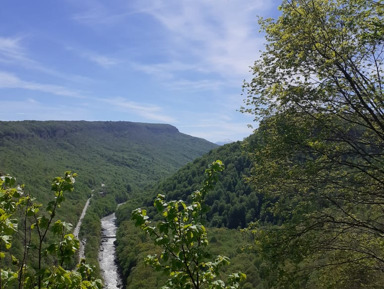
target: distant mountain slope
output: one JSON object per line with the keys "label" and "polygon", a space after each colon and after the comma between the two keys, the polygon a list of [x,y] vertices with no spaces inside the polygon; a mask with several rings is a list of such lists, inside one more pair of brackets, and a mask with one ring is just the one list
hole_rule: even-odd
{"label": "distant mountain slope", "polygon": [[[152,209],[153,199],[158,193],[165,194],[167,199],[182,199],[186,200],[192,192],[200,188],[204,178],[204,172],[208,165],[219,158],[225,165],[225,169],[213,191],[208,194],[206,202],[211,208],[208,214],[208,220],[211,226],[234,228],[240,227],[244,227],[250,222],[260,218],[263,204],[263,196],[251,188],[251,187],[244,179],[250,176],[250,172],[252,165],[250,160],[246,153],[242,150],[243,142],[237,142],[224,145],[211,151],[193,162],[186,165],[173,175],[157,185],[151,191],[151,198],[145,202],[150,213]],[[120,222],[129,214],[129,209],[127,204],[127,211],[121,210],[116,213]]]}
{"label": "distant mountain slope", "polygon": [[214,143],[220,146],[234,142],[233,140],[229,139],[224,139],[226,140],[222,140]]}
{"label": "distant mountain slope", "polygon": [[81,208],[92,188],[99,191],[101,183],[105,185],[103,189],[121,199],[126,198],[126,192],[138,189],[160,180],[174,172],[179,168],[217,146],[205,140],[183,134],[171,125],[124,122],[51,121],[22,121],[18,122],[0,122],[0,172],[12,174],[17,177],[19,182],[25,183],[30,191],[42,201],[46,201],[50,180],[57,175],[62,175],[64,171],[70,170],[78,173],[76,188],[76,193],[67,197],[72,200],[68,204],[76,215],[80,214]]}

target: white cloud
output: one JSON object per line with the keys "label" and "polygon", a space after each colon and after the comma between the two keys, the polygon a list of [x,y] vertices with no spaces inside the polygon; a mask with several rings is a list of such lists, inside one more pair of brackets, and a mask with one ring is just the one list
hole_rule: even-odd
{"label": "white cloud", "polygon": [[206,79],[200,80],[194,80],[183,79],[179,80],[175,80],[171,82],[165,84],[169,89],[174,90],[186,91],[190,92],[203,91],[211,91],[218,90],[223,87],[228,86],[228,83],[224,81],[218,80],[204,80]]}
{"label": "white cloud", "polygon": [[84,0],[80,1],[74,0],[66,0],[79,8],[77,9],[82,10],[74,14],[72,18],[75,21],[89,26],[94,28],[95,25],[110,26],[119,24],[124,21],[126,17],[138,12],[134,11],[128,8],[130,1],[109,0],[108,2],[95,0]]}
{"label": "white cloud", "polygon": [[[181,81],[187,77],[179,72],[192,72],[199,73],[201,78],[205,77],[207,73],[214,74],[226,81],[236,79],[241,80],[249,74],[249,68],[259,56],[259,50],[263,49],[264,38],[260,37],[258,30],[257,16],[276,6],[277,0],[256,0],[252,1],[244,0],[148,0],[144,1],[140,0],[125,1],[115,0],[109,1],[107,6],[103,1],[89,0],[79,4],[82,13],[76,14],[75,19],[83,23],[92,24],[92,28],[100,27],[104,29],[106,25],[113,27],[120,36],[125,29],[129,33],[129,20],[132,15],[151,16],[157,23],[156,31],[162,26],[164,32],[160,36],[155,34],[154,38],[159,37],[156,49],[160,50],[163,59],[161,63],[150,63],[149,56],[145,65],[136,62],[136,68],[162,79],[166,78],[170,81]],[[149,45],[151,45],[151,39],[146,39]],[[162,73],[157,73],[160,68]],[[156,27],[148,27],[153,30]]]}
{"label": "white cloud", "polygon": [[48,84],[36,83],[38,82],[25,81],[10,73],[2,71],[0,71],[0,88],[4,88],[23,89],[43,92],[56,95],[63,96],[79,98],[85,98],[79,91],[72,90],[65,87],[56,85]]}
{"label": "white cloud", "polygon": [[114,25],[119,23],[124,20],[124,18],[130,15],[132,15],[132,13],[112,13],[106,10],[103,10],[106,8],[95,8],[95,7],[90,10],[88,10],[82,13],[79,13],[73,16],[74,20],[91,26],[96,24],[100,25]]}
{"label": "white cloud", "polygon": [[[208,71],[204,71],[203,68],[197,65],[183,63],[179,61],[174,61],[167,63],[163,63],[151,65],[145,64],[138,64],[136,63],[131,65],[132,68],[150,75],[158,79],[162,82],[164,86],[172,90],[179,90],[183,91],[188,90],[189,92],[193,91],[208,90],[218,90],[218,89],[229,85],[230,83],[227,81],[216,79],[212,80],[207,78],[209,77]],[[186,77],[182,77],[181,74],[186,73],[192,73],[195,72],[199,72],[208,76],[202,79],[200,78],[196,80],[190,79]]]}
{"label": "white cloud", "polygon": [[128,100],[120,97],[116,98],[100,99],[98,100],[109,104],[115,107],[115,109],[120,111],[124,111],[138,115],[148,120],[153,121],[158,121],[166,123],[170,123],[175,122],[175,119],[166,115],[162,113],[162,108],[158,106],[147,104],[141,104],[134,102]]}
{"label": "white cloud", "polygon": [[182,125],[178,126],[179,130],[184,133],[206,139],[212,142],[217,142],[229,139],[233,141],[242,140],[248,136],[252,133],[252,129],[248,128],[246,123],[239,123],[231,121],[215,121],[209,122],[206,120],[195,124],[186,126]]}
{"label": "white cloud", "polygon": [[82,50],[68,46],[65,48],[69,51],[75,52],[76,54],[85,59],[104,68],[109,68],[118,64],[120,62],[116,59],[105,55],[98,54],[98,53],[87,50]]}
{"label": "white cloud", "polygon": [[40,102],[35,99],[29,98],[30,99],[13,101],[9,100],[0,100],[0,107],[2,108],[0,111],[0,119],[5,120],[11,121],[24,120],[77,120],[90,119],[91,115],[86,108],[78,105],[74,106],[71,102],[67,102],[63,104],[50,104],[46,102]]}
{"label": "white cloud", "polygon": [[90,60],[99,65],[100,66],[105,67],[103,68],[108,68],[117,64],[118,63],[117,60],[112,58],[100,55],[93,54],[89,54],[88,56],[89,60]]}
{"label": "white cloud", "polygon": [[131,65],[133,69],[161,78],[163,80],[170,80],[174,78],[174,74],[187,71],[194,71],[200,69],[197,65],[185,63],[178,61],[172,61],[166,63],[148,64],[144,64],[134,63]]}
{"label": "white cloud", "polygon": [[0,62],[11,63],[11,62],[15,62],[24,63],[25,65],[29,65],[36,64],[36,63],[27,57],[26,54],[25,48],[21,45],[22,38],[18,37],[1,37],[0,35]]}
{"label": "white cloud", "polygon": [[153,0],[144,2],[140,1],[141,9],[159,21],[171,34],[173,51],[178,50],[180,54],[190,53],[198,59],[198,65],[226,77],[243,76],[248,73],[249,67],[258,56],[258,51],[262,48],[264,40],[257,35],[258,26],[256,16],[262,10],[272,7],[273,1],[252,1],[252,5],[248,0],[224,0],[213,1],[197,0],[193,1],[183,0]]}
{"label": "white cloud", "polygon": [[219,106],[215,106],[215,110],[210,112],[200,112],[196,110],[183,112],[184,117],[180,122],[176,124],[180,131],[187,134],[203,138],[215,142],[224,141],[222,140],[230,139],[234,141],[241,140],[250,135],[253,130],[247,126],[252,120],[245,117],[239,113],[234,112],[232,109],[226,110]]}
{"label": "white cloud", "polygon": [[63,74],[63,73],[54,69],[47,67],[41,63],[31,58],[28,54],[28,50],[22,42],[24,38],[20,37],[4,37],[0,36],[0,63],[5,63],[14,65],[43,73],[64,79],[80,83],[88,83],[93,81],[85,76]]}

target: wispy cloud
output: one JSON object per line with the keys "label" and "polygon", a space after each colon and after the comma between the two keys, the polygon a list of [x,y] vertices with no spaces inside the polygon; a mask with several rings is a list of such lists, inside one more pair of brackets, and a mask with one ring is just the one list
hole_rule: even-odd
{"label": "wispy cloud", "polygon": [[73,19],[79,22],[90,25],[98,24],[107,25],[114,25],[124,20],[124,18],[132,14],[133,13],[108,13],[107,9],[99,8],[94,8],[81,13],[79,13],[73,16]]}
{"label": "wispy cloud", "polygon": [[219,105],[215,105],[215,111],[200,111],[196,110],[190,111],[184,111],[183,113],[184,119],[179,123],[175,123],[181,132],[200,137],[215,142],[222,141],[228,139],[235,141],[237,140],[241,140],[252,133],[252,129],[247,126],[248,124],[252,122],[252,119],[244,118],[233,110],[225,110]]}
{"label": "wispy cloud", "polygon": [[93,117],[84,106],[78,106],[80,105],[73,106],[71,102],[66,102],[62,104],[52,104],[45,102],[41,102],[37,100],[32,98],[16,100],[0,100],[0,107],[3,107],[0,111],[0,119],[5,120],[9,120],[13,121],[20,120],[80,120],[89,119]]}
{"label": "wispy cloud", "polygon": [[82,49],[78,49],[73,47],[67,46],[66,49],[75,53],[79,56],[95,64],[104,68],[109,68],[118,64],[120,62],[117,59],[91,51]]}
{"label": "wispy cloud", "polygon": [[205,119],[204,121],[196,122],[195,124],[186,126],[180,125],[178,127],[182,132],[199,137],[210,140],[214,142],[217,142],[230,139],[231,141],[241,140],[252,133],[252,129],[247,127],[246,123],[240,122],[235,122],[232,120],[215,120]]}
{"label": "wispy cloud", "polygon": [[117,64],[118,62],[117,60],[106,56],[94,54],[90,54],[86,56],[90,59],[89,60],[95,63],[100,66],[105,67],[103,68],[108,68]]}
{"label": "wispy cloud", "polygon": [[[186,90],[190,91],[211,90],[215,90],[230,85],[227,81],[216,79],[213,80],[207,79],[211,77],[210,73],[202,67],[198,65],[185,63],[178,61],[171,61],[173,62],[154,64],[141,64],[135,63],[131,65],[132,68],[145,73],[160,80],[163,84],[165,86],[171,90]],[[195,73],[197,72],[206,76],[205,78],[199,77],[196,79],[191,79],[187,77],[183,77],[183,75]]]}
{"label": "wispy cloud", "polygon": [[74,20],[77,22],[88,25],[92,27],[96,25],[111,26],[118,24],[124,21],[126,17],[138,12],[127,8],[130,6],[126,4],[131,1],[126,1],[112,0],[107,2],[107,5],[105,1],[91,0],[76,1],[70,0],[66,0],[79,7],[80,11],[74,14],[72,18]]}
{"label": "wispy cloud", "polygon": [[119,98],[99,99],[99,100],[109,104],[110,105],[114,106],[114,109],[120,111],[125,111],[128,113],[132,113],[140,116],[145,118],[149,121],[158,121],[162,122],[169,123],[175,122],[175,118],[165,115],[161,107],[149,104],[141,104],[134,102],[128,100],[124,98],[118,97]]}
{"label": "wispy cloud", "polygon": [[1,37],[0,35],[0,62],[10,63],[13,62],[21,62],[27,65],[37,64],[33,60],[29,59],[26,55],[26,51],[25,50],[21,43],[22,39],[21,37]]}
{"label": "wispy cloud", "polygon": [[258,52],[262,47],[264,41],[257,36],[257,21],[256,16],[262,10],[270,8],[273,1],[256,0],[251,3],[246,0],[209,1],[199,0],[194,1],[182,0],[153,0],[148,2],[142,3],[141,10],[158,20],[171,34],[173,50],[180,49],[180,54],[187,52],[191,54],[198,59],[199,65],[213,72],[218,73],[226,77],[229,75],[233,76],[240,75],[242,76],[248,73],[249,67],[258,56]]}
{"label": "wispy cloud", "polygon": [[[278,0],[256,0],[252,1],[244,0],[214,0],[210,1],[202,0],[133,0],[129,2],[113,0],[106,5],[101,1],[93,0],[80,4],[83,10],[73,18],[78,21],[98,27],[113,26],[118,29],[123,25],[129,26],[129,20],[132,15],[140,15],[153,18],[157,30],[163,28],[164,34],[153,36],[158,40],[155,45],[162,54],[162,62],[152,63],[148,58],[145,64],[136,62],[136,68],[155,77],[172,81],[181,81],[187,77],[179,72],[188,72],[192,71],[199,74],[201,78],[206,78],[207,73],[214,74],[226,81],[236,78],[241,80],[249,74],[249,68],[259,56],[259,51],[263,49],[264,40],[258,33],[258,25],[256,16],[273,7]],[[161,68],[161,73],[156,72]]]}
{"label": "wispy cloud", "polygon": [[201,69],[195,64],[190,64],[179,61],[172,61],[166,63],[146,64],[134,63],[130,66],[134,69],[160,78],[163,80],[169,80],[173,79],[175,74],[178,74],[182,72],[195,71]]}
{"label": "wispy cloud", "polygon": [[70,74],[72,75],[65,74],[55,69],[50,68],[39,62],[35,60],[28,55],[28,50],[23,43],[24,37],[4,37],[0,36],[0,63],[10,64],[30,70],[41,72],[48,75],[54,76],[59,78],[76,82],[81,83],[88,83],[93,81],[85,76],[76,75]]}
{"label": "wispy cloud", "polygon": [[11,73],[0,71],[0,88],[4,88],[23,89],[43,92],[60,96],[64,96],[78,98],[84,98],[81,92],[69,89],[65,87],[56,85],[39,83],[35,82],[27,81],[21,79]]}
{"label": "wispy cloud", "polygon": [[225,87],[228,86],[228,82],[227,82],[220,80],[207,80],[209,79],[195,80],[182,79],[178,80],[175,80],[169,83],[165,83],[165,87],[166,86],[171,90],[175,90],[192,92],[203,91],[209,91],[211,92]]}

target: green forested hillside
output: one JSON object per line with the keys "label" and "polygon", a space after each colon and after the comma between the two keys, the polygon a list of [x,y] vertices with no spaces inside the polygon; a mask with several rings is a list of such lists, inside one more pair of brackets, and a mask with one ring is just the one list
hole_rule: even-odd
{"label": "green forested hillside", "polygon": [[[132,206],[129,202],[117,211],[120,222],[117,238],[117,259],[128,288],[159,288],[164,285],[168,274],[168,285],[174,275],[184,274],[188,280],[194,284],[194,288],[204,288],[198,286],[200,278],[209,283],[217,278],[221,279],[219,288],[239,288],[236,286],[224,287],[225,277],[230,272],[236,271],[245,273],[247,277],[246,281],[241,282],[241,288],[255,288],[261,284],[258,267],[260,262],[246,250],[249,244],[249,235],[236,229],[220,228],[212,227],[205,229],[206,220],[205,215],[207,203],[206,202],[211,191],[217,181],[218,171],[224,185],[228,183],[223,180],[234,174],[234,170],[226,175],[222,175],[223,163],[219,161],[206,164],[207,159],[217,156],[218,152],[229,162],[241,158],[240,142],[213,151],[209,154],[195,161],[193,166],[189,166],[189,172],[200,171],[200,165],[205,163],[205,168],[194,181],[203,178],[199,188],[191,195],[182,196],[175,194],[167,201],[163,195],[159,195],[152,206],[135,210],[131,216],[134,221],[124,220],[123,215],[130,217],[129,210]],[[224,268],[218,265],[211,277],[203,278],[204,274],[212,270],[212,264],[209,260],[215,260],[217,255],[230,257],[231,266]],[[145,256],[155,254],[160,263],[144,261]],[[157,213],[151,212],[154,222],[148,221],[147,211],[154,206]],[[144,265],[151,264],[158,272],[160,268],[164,268],[162,276]],[[185,167],[174,175],[179,176],[188,171]],[[220,171],[216,168],[216,174],[211,173],[213,165],[220,166]],[[182,284],[190,283],[182,278]],[[167,182],[172,183],[173,176]],[[142,231],[134,227],[141,226]],[[189,200],[184,202],[181,197]],[[239,169],[239,175],[243,175]],[[146,231],[145,235],[142,230]],[[183,187],[187,187],[187,183]]]}
{"label": "green forested hillside", "polygon": [[[225,170],[221,175],[219,181],[213,190],[207,196],[206,204],[211,207],[207,215],[210,226],[232,228],[245,227],[251,222],[259,218],[262,210],[262,195],[252,189],[245,179],[250,176],[251,162],[246,153],[243,149],[244,143],[240,142],[236,142],[228,144],[211,151],[207,154],[186,165],[175,174],[157,185],[149,192],[150,197],[145,202],[148,208],[152,208],[153,199],[158,193],[165,194],[167,199],[180,199],[187,200],[189,195],[194,191],[198,189],[202,182],[204,177],[204,171],[209,163],[219,159],[225,164]],[[118,213],[118,219],[121,220],[129,216],[129,208],[125,211],[121,209]]]}
{"label": "green forested hillside", "polygon": [[67,170],[77,172],[79,176],[76,186],[77,195],[72,198],[84,200],[93,188],[99,191],[101,183],[105,185],[105,190],[119,195],[153,183],[167,176],[183,165],[215,147],[212,143],[180,133],[176,128],[169,125],[122,122],[48,121],[43,122],[33,121],[23,121],[21,122],[0,122],[0,171],[17,177],[19,182],[25,183],[32,190],[34,195],[43,201],[46,197],[44,191],[53,176],[58,175]]}
{"label": "green forested hillside", "polygon": [[50,183],[53,177],[60,175],[69,170],[78,174],[75,186],[75,191],[66,196],[67,200],[58,211],[58,216],[65,220],[75,224],[88,197],[93,193],[91,205],[84,220],[81,234],[87,238],[86,256],[97,262],[97,250],[99,243],[98,237],[100,230],[99,218],[116,209],[116,203],[124,201],[136,194],[140,193],[143,188],[155,183],[168,176],[182,166],[217,146],[207,141],[180,133],[175,127],[168,125],[125,122],[48,121],[21,121],[19,122],[0,122],[0,173],[9,174],[16,177],[18,182],[26,185],[27,191],[37,198],[39,202],[46,203],[50,198]]}
{"label": "green forested hillside", "polygon": [[[210,228],[208,232],[211,251],[213,255],[219,253],[230,257],[231,265],[226,272],[240,270],[247,274],[247,280],[242,288],[255,288],[262,285],[259,274],[260,260],[245,249],[252,244],[246,234],[242,234],[237,228],[244,228],[251,222],[261,218],[265,218],[263,195],[252,189],[246,180],[251,175],[252,163],[245,149],[245,142],[236,142],[225,145],[213,150],[183,167],[172,176],[152,188],[145,199],[132,200],[119,208],[116,213],[119,224],[117,239],[118,246],[117,253],[118,262],[129,288],[160,288],[164,283],[165,277],[156,273],[151,269],[145,266],[143,260],[145,256],[160,250],[149,243],[149,239],[129,221],[133,209],[144,206],[150,215],[156,219],[153,203],[156,194],[164,194],[168,200],[190,200],[191,193],[199,189],[204,179],[204,170],[214,161],[219,159],[225,164],[225,169],[220,175],[216,186],[206,195],[205,204],[209,206],[207,217],[207,224]],[[223,227],[218,229],[213,227]]]}

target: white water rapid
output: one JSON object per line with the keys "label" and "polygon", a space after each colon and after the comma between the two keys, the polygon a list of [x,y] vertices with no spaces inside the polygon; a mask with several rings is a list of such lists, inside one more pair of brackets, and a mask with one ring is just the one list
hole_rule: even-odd
{"label": "white water rapid", "polygon": [[104,289],[113,289],[122,288],[122,281],[118,273],[118,269],[115,260],[115,246],[116,234],[117,228],[115,223],[116,217],[114,213],[101,219],[102,233],[102,238],[100,247],[99,252],[99,263],[101,271],[102,276],[104,281]]}

